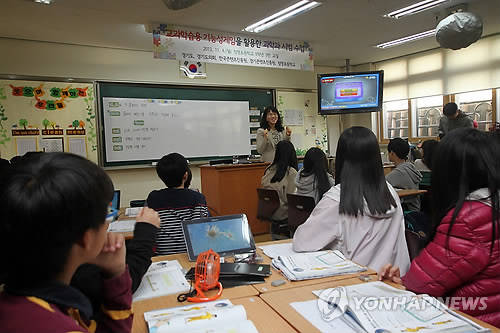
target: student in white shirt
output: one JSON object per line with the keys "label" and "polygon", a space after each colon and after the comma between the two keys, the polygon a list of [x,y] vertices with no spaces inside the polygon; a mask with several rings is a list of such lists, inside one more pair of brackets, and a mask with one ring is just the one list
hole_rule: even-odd
{"label": "student in white shirt", "polygon": [[374,134],[369,129],[362,127],[353,127],[344,131],[339,139],[336,154],[335,186],[325,193],[305,223],[298,227],[294,235],[293,244],[294,250],[299,252],[314,251],[325,249],[338,249],[349,259],[378,271],[388,262],[401,264],[402,270],[407,271],[409,267],[410,261],[404,233],[405,229],[402,209],[399,197],[391,185],[386,182],[384,175],[378,142]]}

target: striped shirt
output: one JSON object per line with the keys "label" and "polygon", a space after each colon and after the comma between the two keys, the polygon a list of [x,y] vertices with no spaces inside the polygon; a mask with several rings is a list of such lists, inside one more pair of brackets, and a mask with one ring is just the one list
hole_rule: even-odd
{"label": "striped shirt", "polygon": [[166,188],[166,189],[151,192],[148,197],[147,202],[148,206],[158,212],[161,220],[161,227],[157,234],[155,255],[163,255],[186,252],[186,245],[182,227],[181,221],[207,217],[208,211],[205,198],[201,193],[187,189]]}

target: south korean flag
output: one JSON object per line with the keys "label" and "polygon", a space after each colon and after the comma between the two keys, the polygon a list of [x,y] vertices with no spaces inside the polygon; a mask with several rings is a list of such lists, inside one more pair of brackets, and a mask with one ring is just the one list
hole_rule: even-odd
{"label": "south korean flag", "polygon": [[180,64],[180,70],[183,74],[184,76],[192,79],[197,78],[206,78],[205,63],[188,61],[187,60],[185,61],[181,61]]}

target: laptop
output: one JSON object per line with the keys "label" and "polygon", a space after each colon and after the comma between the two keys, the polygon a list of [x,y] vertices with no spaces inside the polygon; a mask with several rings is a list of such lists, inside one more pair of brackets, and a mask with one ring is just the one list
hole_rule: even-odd
{"label": "laptop", "polygon": [[196,261],[199,254],[210,249],[218,253],[221,257],[241,253],[248,253],[255,252],[256,249],[253,237],[247,218],[245,214],[232,215],[213,217],[191,220],[182,221],[182,225],[187,247],[188,256],[190,261]]}
{"label": "laptop", "polygon": [[113,196],[112,202],[111,203],[112,209],[118,211],[120,208],[120,190],[115,190]]}

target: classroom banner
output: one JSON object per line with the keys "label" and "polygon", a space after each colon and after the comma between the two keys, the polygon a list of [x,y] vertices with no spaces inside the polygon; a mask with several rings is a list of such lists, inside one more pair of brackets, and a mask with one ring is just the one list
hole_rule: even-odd
{"label": "classroom banner", "polygon": [[154,58],[169,59],[184,61],[198,61],[212,63],[226,64],[301,70],[313,71],[313,52],[309,43],[304,41],[283,40],[266,37],[259,37],[227,32],[221,32],[163,24],[152,27]]}

